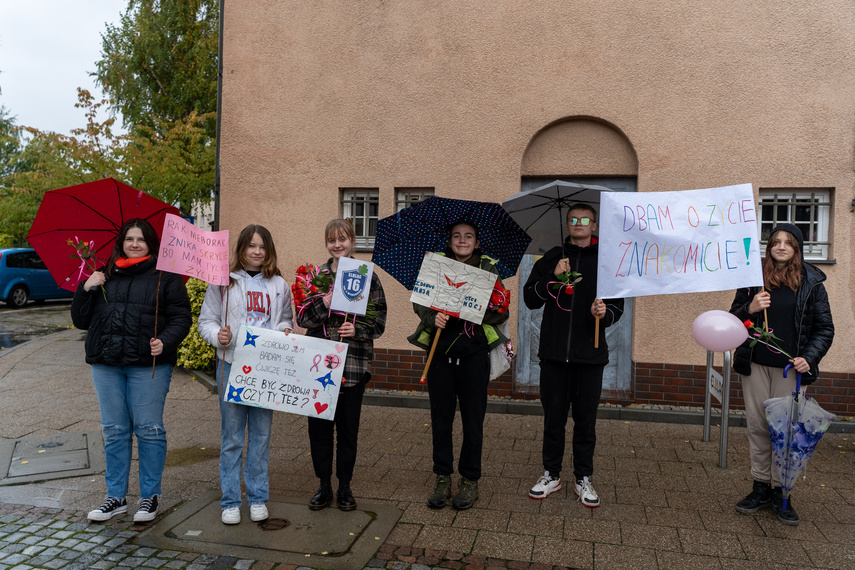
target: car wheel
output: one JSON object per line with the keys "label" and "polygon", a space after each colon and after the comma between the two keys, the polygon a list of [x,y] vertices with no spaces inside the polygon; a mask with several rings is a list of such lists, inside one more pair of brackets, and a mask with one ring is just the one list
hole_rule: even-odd
{"label": "car wheel", "polygon": [[26,288],[22,285],[16,285],[11,291],[7,299],[7,304],[14,308],[20,308],[26,305],[26,304],[29,299],[29,294]]}

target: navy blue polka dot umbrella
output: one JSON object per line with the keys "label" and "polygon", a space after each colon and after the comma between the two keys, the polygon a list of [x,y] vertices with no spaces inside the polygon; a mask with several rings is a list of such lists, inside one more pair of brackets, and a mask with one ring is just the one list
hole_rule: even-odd
{"label": "navy blue polka dot umbrella", "polygon": [[478,229],[481,253],[497,260],[496,267],[501,278],[508,278],[515,274],[531,239],[528,235],[507,213],[500,204],[445,198],[433,196],[424,201],[402,210],[392,216],[379,220],[372,261],[381,267],[408,289],[413,288],[425,253],[442,251],[449,245],[449,231],[452,225],[458,222],[467,222]]}

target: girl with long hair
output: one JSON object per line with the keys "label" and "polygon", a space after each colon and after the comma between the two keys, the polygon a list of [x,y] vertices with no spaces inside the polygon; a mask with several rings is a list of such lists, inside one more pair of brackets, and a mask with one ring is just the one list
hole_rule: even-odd
{"label": "girl with long hair", "polygon": [[736,504],[736,511],[745,514],[752,514],[763,508],[773,506],[780,521],[789,525],[798,525],[799,519],[790,497],[785,507],[779,476],[775,467],[763,402],[768,399],[790,395],[796,388],[796,374],[783,378],[783,369],[790,363],[802,377],[802,386],[808,386],[817,380],[819,363],[832,344],[834,329],[827,293],[823,284],[826,275],[814,265],[804,262],[802,233],[795,225],[783,224],[774,228],[767,242],[763,270],[765,287],[738,289],[730,311],[740,319],[768,329],[780,340],[775,348],[758,342],[752,349],[749,340],[735,350],[733,368],[741,375],[748,427],[751,473],[754,480],[752,492]]}
{"label": "girl with long hair", "polygon": [[154,229],[145,219],[131,219],[122,226],[106,267],[101,271],[94,271],[88,279],[79,285],[72,302],[71,313],[74,326],[88,331],[85,344],[86,360],[92,367],[92,377],[99,403],[105,448],[107,495],[101,506],[87,513],[90,521],[104,521],[128,511],[127,498],[134,434],[138,443],[140,499],[134,522],[152,521],[157,516],[167,449],[163,412],[179,345],[189,331],[192,322],[189,299],[182,277],[155,269],[160,242]]}
{"label": "girl with long hair", "polygon": [[221,519],[224,524],[238,524],[241,519],[241,489],[240,478],[244,443],[246,438],[246,456],[243,473],[251,521],[260,521],[268,519],[269,482],[268,471],[270,442],[273,412],[269,409],[248,406],[224,401],[223,394],[227,388],[237,336],[237,331],[241,324],[284,332],[289,335],[293,330],[290,288],[278,269],[276,251],[271,234],[264,226],[248,225],[239,235],[230,264],[230,278],[228,288],[209,284],[201,310],[198,327],[201,336],[218,350],[218,357],[224,362],[217,369],[221,418],[220,482],[223,495],[221,501]]}

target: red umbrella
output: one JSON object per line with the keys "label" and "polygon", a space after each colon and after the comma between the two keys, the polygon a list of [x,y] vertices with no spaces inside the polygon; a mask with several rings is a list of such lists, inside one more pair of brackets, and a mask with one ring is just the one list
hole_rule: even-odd
{"label": "red umbrella", "polygon": [[179,215],[178,209],[111,178],[101,180],[46,192],[27,238],[44,262],[55,280],[60,287],[72,291],[76,290],[78,283],[87,279],[94,269],[106,265],[122,224],[131,219],[140,218],[150,222],[160,238],[162,234],[165,215],[169,213]]}

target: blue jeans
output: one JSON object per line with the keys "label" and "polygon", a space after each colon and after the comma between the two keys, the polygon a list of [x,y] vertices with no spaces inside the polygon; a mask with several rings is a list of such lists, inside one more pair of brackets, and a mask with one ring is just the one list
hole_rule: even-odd
{"label": "blue jeans", "polygon": [[216,371],[219,388],[219,402],[221,414],[221,447],[219,467],[221,487],[223,495],[220,504],[223,509],[241,506],[241,496],[240,475],[245,436],[248,432],[246,458],[243,475],[246,488],[247,500],[250,505],[267,503],[269,498],[268,464],[273,410],[223,401],[223,395],[226,391],[232,363],[224,362],[221,378],[219,365]]}
{"label": "blue jeans", "polygon": [[92,364],[92,377],[99,403],[105,448],[107,497],[123,498],[127,495],[133,446],[132,435],[136,434],[138,448],[140,493],[143,498],[161,494],[161,482],[167,451],[166,433],[163,423],[163,410],[171,379],[172,364],[157,365],[152,379],[152,366],[112,366]]}

